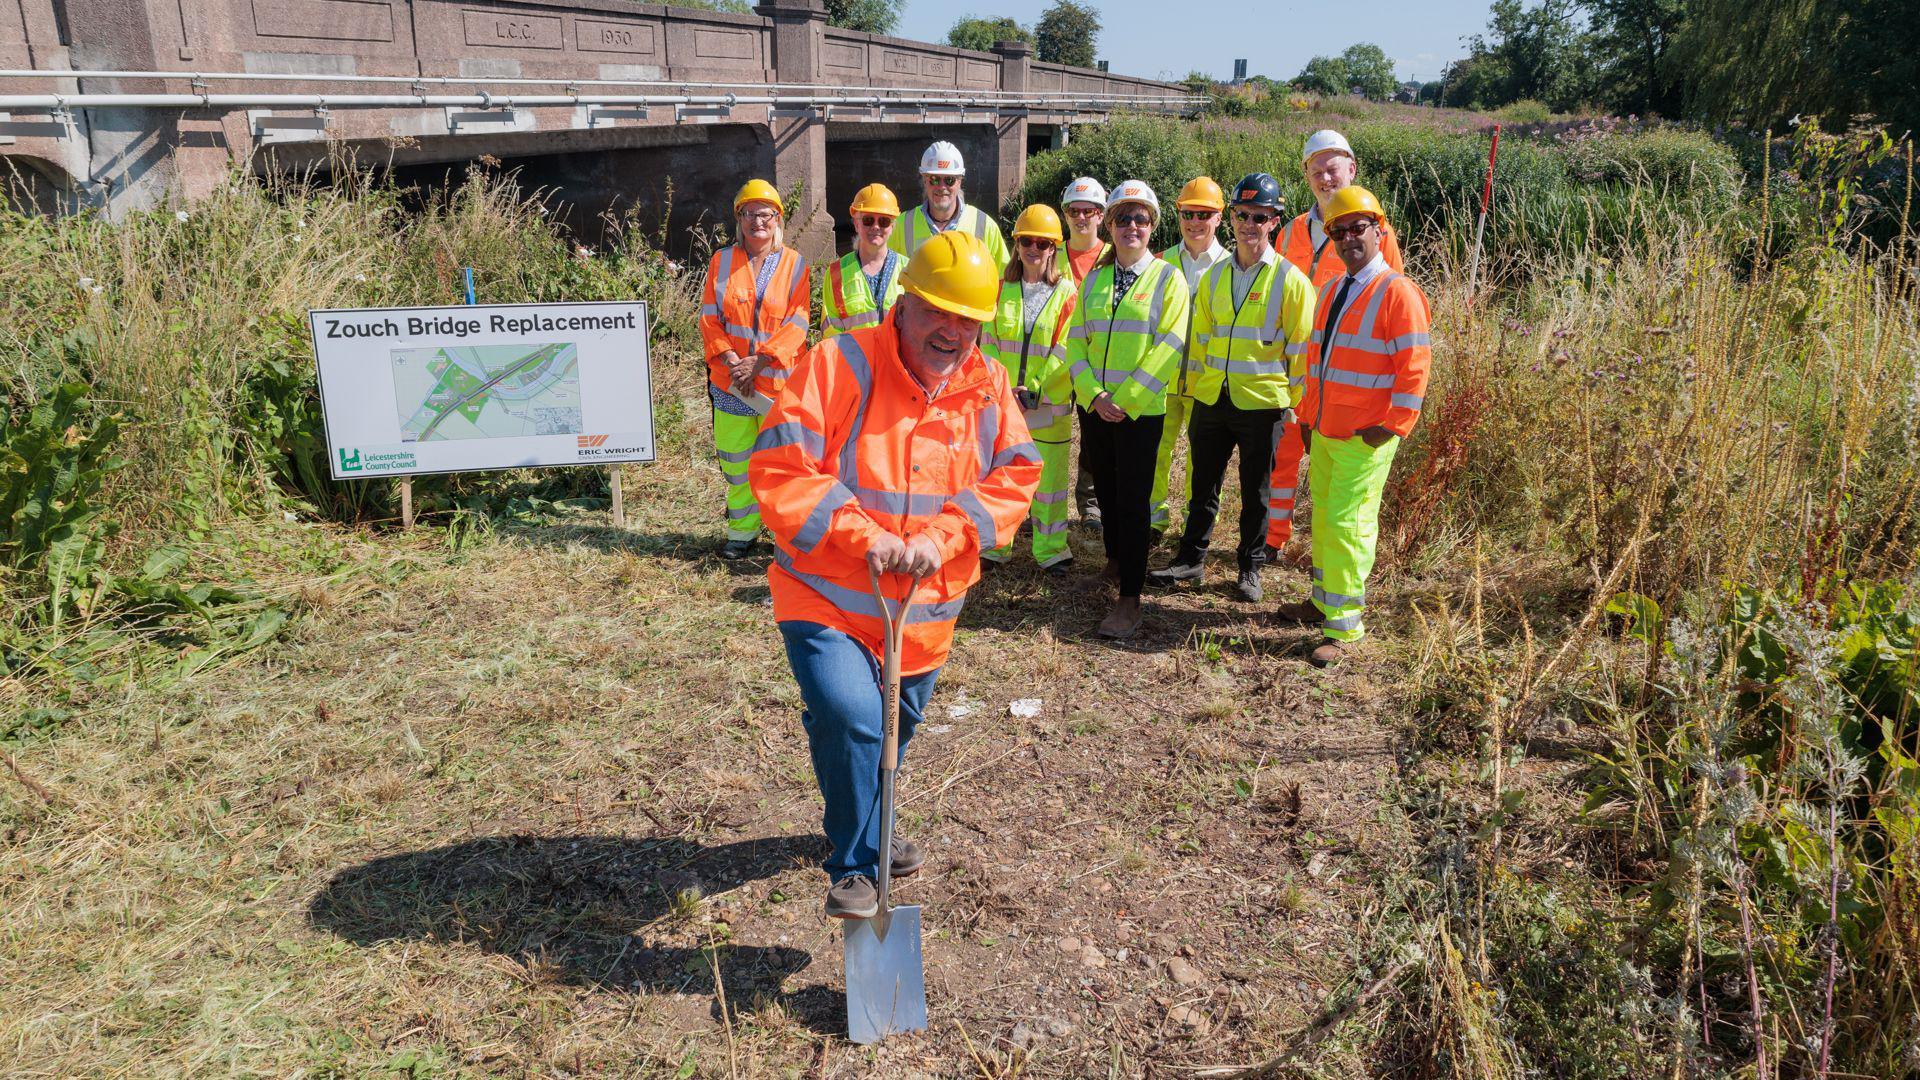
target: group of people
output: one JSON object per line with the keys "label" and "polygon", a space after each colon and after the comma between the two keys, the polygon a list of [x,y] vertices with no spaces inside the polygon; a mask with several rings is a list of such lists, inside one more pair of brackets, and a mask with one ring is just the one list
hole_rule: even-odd
{"label": "group of people", "polygon": [[[1239,454],[1241,501],[1235,591],[1249,603],[1261,600],[1260,565],[1287,552],[1303,456],[1312,506],[1309,597],[1278,608],[1277,619],[1320,629],[1310,660],[1333,665],[1359,639],[1381,498],[1395,451],[1417,422],[1429,370],[1428,301],[1402,270],[1399,246],[1378,198],[1354,183],[1358,163],[1344,136],[1323,130],[1306,139],[1301,162],[1315,205],[1289,220],[1277,179],[1253,172],[1227,191],[1207,176],[1188,181],[1174,200],[1182,242],[1157,253],[1148,245],[1163,212],[1158,194],[1145,182],[1075,179],[1056,206],[1028,205],[1013,222],[1011,250],[993,217],[964,201],[965,160],[951,143],[934,143],[919,165],[924,203],[903,214],[893,191],[874,183],[853,198],[854,249],[826,269],[820,341],[808,348],[810,282],[804,258],[783,243],[781,195],[763,180],[748,181],[733,200],[739,243],[713,255],[701,313],[718,457],[728,480],[726,559],[753,555],[763,526],[776,541],[769,576],[775,613],[805,705],[804,716],[830,839],[828,915],[863,919],[877,911],[878,777],[883,705],[877,675],[886,606],[912,600],[901,657],[900,747],[903,754],[946,657],[962,602],[985,566],[1010,559],[1021,523],[1030,519],[1032,556],[1052,573],[1070,565],[1069,503],[1101,531],[1115,598],[1097,633],[1122,640],[1140,629],[1144,586],[1201,580],[1228,464]],[[1168,566],[1148,571],[1155,532],[1171,528],[1169,478],[1184,434],[1189,463],[1179,544]],[[924,859],[914,844],[896,837],[887,856],[893,876],[912,874]],[[1080,481],[1068,457],[1078,425]]]}

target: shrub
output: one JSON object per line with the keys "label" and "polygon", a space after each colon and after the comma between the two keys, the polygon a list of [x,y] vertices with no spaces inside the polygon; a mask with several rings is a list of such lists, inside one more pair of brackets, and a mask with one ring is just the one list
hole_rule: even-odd
{"label": "shrub", "polygon": [[1066,148],[1043,152],[1029,160],[1026,180],[1017,199],[1004,206],[1002,215],[1011,220],[1024,206],[1039,203],[1057,207],[1061,192],[1076,176],[1091,176],[1110,187],[1126,179],[1140,179],[1151,185],[1162,202],[1162,212],[1153,242],[1156,248],[1177,242],[1178,226],[1171,202],[1183,184],[1204,170],[1205,156],[1191,125],[1164,118],[1124,117],[1078,135]]}

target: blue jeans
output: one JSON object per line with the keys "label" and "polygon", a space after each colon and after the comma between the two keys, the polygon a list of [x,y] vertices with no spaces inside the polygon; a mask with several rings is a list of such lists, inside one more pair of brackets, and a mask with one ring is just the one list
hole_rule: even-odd
{"label": "blue jeans", "polygon": [[[879,660],[861,643],[842,631],[811,622],[785,621],[778,623],[805,707],[802,718],[817,779],[825,804],[823,830],[833,849],[824,866],[833,881],[857,874],[877,879],[880,835],[879,778],[884,716]],[[938,670],[902,678],[899,744],[901,762],[938,676]]]}

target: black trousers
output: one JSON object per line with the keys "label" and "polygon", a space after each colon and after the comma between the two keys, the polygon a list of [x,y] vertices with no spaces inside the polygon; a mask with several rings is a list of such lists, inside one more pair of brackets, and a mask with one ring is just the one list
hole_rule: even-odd
{"label": "black trousers", "polygon": [[1233,405],[1224,387],[1214,405],[1195,402],[1189,426],[1191,496],[1177,562],[1195,563],[1205,556],[1218,513],[1225,471],[1236,448],[1239,452],[1241,502],[1237,559],[1240,570],[1253,569],[1256,555],[1265,547],[1270,480],[1284,409],[1241,409]]}
{"label": "black trousers", "polygon": [[1082,440],[1081,459],[1092,478],[1103,517],[1102,537],[1106,552],[1119,569],[1119,595],[1124,598],[1139,597],[1144,585],[1148,553],[1152,545],[1150,500],[1164,416],[1155,415],[1110,422],[1083,408],[1078,410]]}

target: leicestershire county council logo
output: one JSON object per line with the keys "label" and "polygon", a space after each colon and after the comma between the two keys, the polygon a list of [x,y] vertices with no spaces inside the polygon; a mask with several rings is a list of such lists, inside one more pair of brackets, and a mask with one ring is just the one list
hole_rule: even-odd
{"label": "leicestershire county council logo", "polygon": [[607,434],[598,434],[596,435],[577,435],[577,444],[578,448],[588,448],[599,447],[605,444],[611,436]]}
{"label": "leicestershire county council logo", "polygon": [[358,449],[354,450],[350,457],[347,450],[343,448],[338,450],[341,472],[352,472],[361,471],[363,467],[361,453]]}

